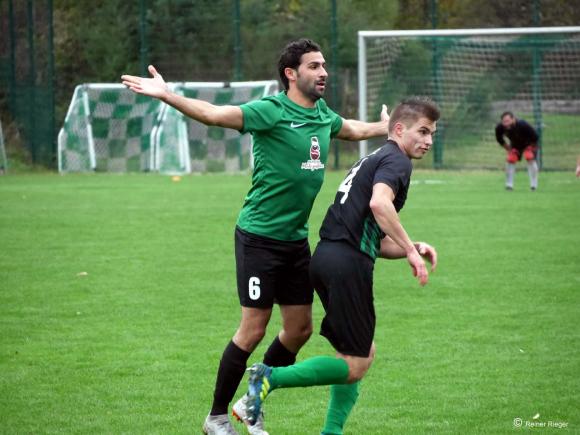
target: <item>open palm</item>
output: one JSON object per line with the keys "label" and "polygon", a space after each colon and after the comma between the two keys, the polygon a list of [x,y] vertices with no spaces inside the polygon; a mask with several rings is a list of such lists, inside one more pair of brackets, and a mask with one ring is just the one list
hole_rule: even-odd
{"label": "open palm", "polygon": [[386,105],[384,104],[383,103],[382,108],[380,115],[381,121],[388,124],[390,117],[389,113],[388,115],[388,110]]}
{"label": "open palm", "polygon": [[152,65],[149,65],[148,70],[152,76],[152,78],[146,78],[129,75],[122,75],[121,78],[123,84],[133,91],[137,93],[157,98],[162,98],[167,93],[168,89],[167,85],[163,78]]}

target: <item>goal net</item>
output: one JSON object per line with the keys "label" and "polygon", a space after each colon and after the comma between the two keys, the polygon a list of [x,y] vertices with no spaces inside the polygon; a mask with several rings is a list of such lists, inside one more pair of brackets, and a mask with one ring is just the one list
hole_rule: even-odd
{"label": "goal net", "polygon": [[[428,95],[437,102],[442,112],[437,128],[432,159],[416,163],[420,167],[477,168],[503,168],[505,157],[496,143],[494,129],[504,111],[512,111],[519,118],[526,120],[537,129],[541,139],[541,159],[545,169],[570,169],[574,164],[576,154],[580,153],[580,125],[577,121],[580,110],[580,27],[560,27],[554,28],[483,29],[415,31],[359,31],[359,109],[361,120],[373,120],[378,118],[381,104],[394,105],[403,98],[414,95]],[[360,153],[365,154],[381,144],[377,140],[360,143]]]}
{"label": "goal net", "polygon": [[[156,99],[137,94],[118,84],[86,84],[77,86],[62,128],[58,137],[58,160],[60,172],[78,172],[95,171],[118,172],[155,171],[166,173],[186,173],[192,171],[233,171],[247,168],[250,161],[251,140],[249,135],[243,135],[233,130],[205,126],[184,116],[178,111]],[[276,80],[259,82],[217,83],[167,83],[171,90],[179,94],[200,99],[217,104],[239,104],[276,93],[278,89]]]}

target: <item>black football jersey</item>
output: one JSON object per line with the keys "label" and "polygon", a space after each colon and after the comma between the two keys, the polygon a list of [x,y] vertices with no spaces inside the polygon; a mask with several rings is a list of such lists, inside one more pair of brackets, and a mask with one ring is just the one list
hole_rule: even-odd
{"label": "black football jersey", "polygon": [[339,187],[333,204],[329,208],[320,230],[320,240],[345,241],[375,260],[379,252],[381,239],[386,236],[379,227],[369,206],[372,195],[374,185],[378,183],[386,183],[395,193],[393,204],[398,213],[404,205],[407,196],[412,170],[412,164],[410,159],[399,147],[395,142],[389,140],[386,144],[371,154],[359,160],[351,169]]}
{"label": "black football jersey", "polygon": [[522,151],[529,145],[537,145],[538,139],[538,135],[534,128],[529,124],[526,121],[518,119],[515,124],[511,129],[505,129],[501,123],[496,125],[496,140],[500,145],[504,143],[504,135],[508,137],[512,147]]}

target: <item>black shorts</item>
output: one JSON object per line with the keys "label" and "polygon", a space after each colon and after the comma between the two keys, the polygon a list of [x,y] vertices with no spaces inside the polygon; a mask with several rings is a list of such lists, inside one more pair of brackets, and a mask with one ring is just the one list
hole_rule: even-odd
{"label": "black shorts", "polygon": [[262,308],[271,308],[275,302],[281,305],[307,305],[313,303],[313,288],[309,280],[310,248],[307,239],[289,242],[276,240],[246,232],[236,227],[235,236],[235,250],[238,292],[240,303],[243,307]]}
{"label": "black shorts", "polygon": [[374,262],[367,256],[346,243],[341,242],[321,241],[316,248],[312,257],[310,273],[312,283],[321,300],[326,313],[321,326],[320,334],[328,339],[334,348],[342,354],[360,357],[369,357],[375,330],[375,314],[372,291]]}

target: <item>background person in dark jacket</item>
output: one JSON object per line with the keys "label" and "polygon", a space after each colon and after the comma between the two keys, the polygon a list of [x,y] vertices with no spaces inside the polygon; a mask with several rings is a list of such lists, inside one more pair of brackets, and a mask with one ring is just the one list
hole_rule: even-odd
{"label": "background person in dark jacket", "polygon": [[[513,190],[514,177],[515,171],[515,164],[520,161],[523,154],[528,164],[528,173],[530,181],[530,187],[533,192],[538,188],[538,173],[539,171],[537,163],[538,141],[538,135],[534,128],[524,120],[517,119],[512,112],[506,111],[501,116],[501,123],[497,124],[495,131],[497,141],[507,152],[506,177],[506,190]],[[506,138],[510,140],[506,144]]]}

